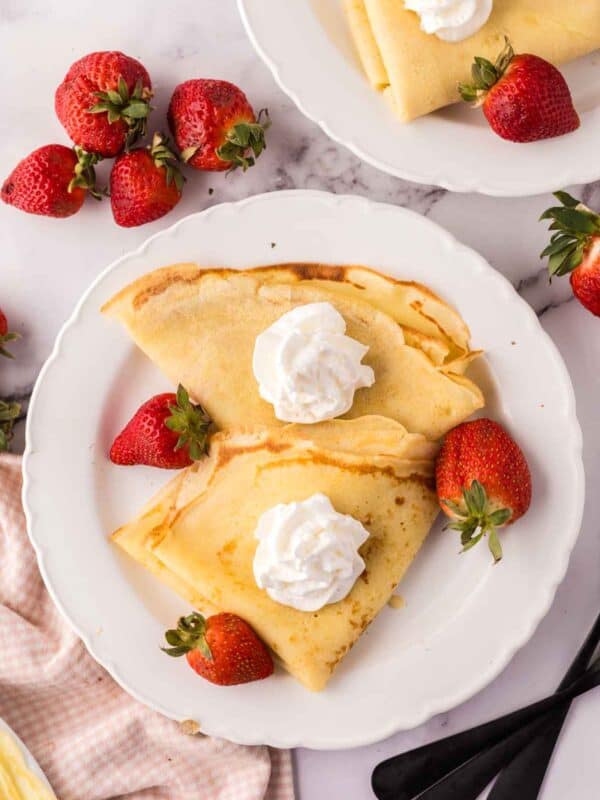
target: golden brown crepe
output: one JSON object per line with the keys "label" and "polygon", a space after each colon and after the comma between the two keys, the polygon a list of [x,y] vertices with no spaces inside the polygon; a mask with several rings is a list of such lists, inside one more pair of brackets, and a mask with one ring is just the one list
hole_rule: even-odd
{"label": "golden brown crepe", "polygon": [[477,33],[459,42],[446,42],[421,30],[418,14],[405,9],[403,0],[344,0],[353,37],[368,79],[376,89],[385,93],[401,120],[408,121],[459,100],[457,85],[470,79],[471,65],[475,56],[482,56],[494,61],[503,47],[505,35],[509,37],[516,52],[534,53],[558,65],[600,48],[600,3],[596,0],[495,0],[490,18]]}
{"label": "golden brown crepe", "polygon": [[[142,511],[138,518],[112,535],[116,543],[200,610],[211,613],[222,609],[237,614],[249,622],[293,676],[311,690],[322,690],[334,669],[390,597],[423,542],[438,511],[432,480],[436,447],[420,435],[407,433],[400,424],[382,417],[370,416],[352,420],[338,420],[309,426],[289,425],[284,427],[217,434],[212,440],[209,457],[176,476]],[[257,542],[254,533],[259,516],[276,504],[303,500],[318,492],[326,494],[337,511],[354,516],[370,533],[360,552],[367,567],[345,599],[314,612],[305,612],[274,602],[255,582],[252,567]]]}
{"label": "golden brown crepe", "polygon": [[180,264],[151,272],[124,289],[105,305],[102,311],[120,320],[138,345],[175,384],[182,383],[196,400],[202,403],[220,429],[257,425],[273,426],[282,424],[274,415],[272,406],[260,397],[251,364],[255,338],[287,311],[301,304],[328,301],[345,317],[348,335],[370,347],[363,361],[375,370],[375,385],[357,391],[348,418],[377,413],[391,418],[434,441],[485,404],[480,389],[462,373],[475,354],[469,348],[469,330],[458,313],[425,287],[413,282],[400,282],[363,267],[340,267],[312,264],[292,264],[248,270],[202,269],[192,264]]}

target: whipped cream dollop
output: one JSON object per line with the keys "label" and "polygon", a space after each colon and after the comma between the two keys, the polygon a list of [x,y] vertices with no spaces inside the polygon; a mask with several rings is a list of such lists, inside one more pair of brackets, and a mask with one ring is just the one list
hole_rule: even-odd
{"label": "whipped cream dollop", "polygon": [[318,302],[299,306],[286,313],[256,338],[253,359],[253,371],[258,384],[260,396],[274,406],[275,416],[282,421],[302,423],[313,423],[334,418],[347,412],[352,406],[355,391],[359,388],[372,386],[376,378],[370,366],[360,364],[369,348],[345,334],[346,324],[340,313],[328,302]]}
{"label": "whipped cream dollop", "polygon": [[416,12],[420,18],[422,30],[429,34],[434,34],[439,38],[448,42],[457,42],[467,38],[477,32],[487,22],[492,10],[493,0],[404,0],[405,9]]}
{"label": "whipped cream dollop", "polygon": [[256,583],[275,601],[302,611],[316,611],[328,604],[341,601],[349,592],[366,565],[357,551],[370,534],[355,517],[337,512],[326,495],[318,493],[303,501],[276,505],[260,516],[255,533],[258,543],[253,564]]}

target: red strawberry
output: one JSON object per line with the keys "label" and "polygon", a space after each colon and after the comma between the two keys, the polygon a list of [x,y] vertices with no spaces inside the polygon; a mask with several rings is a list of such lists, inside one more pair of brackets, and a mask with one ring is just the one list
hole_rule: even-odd
{"label": "red strawberry", "polygon": [[239,684],[264,679],[273,673],[273,661],[269,651],[250,626],[242,619],[233,613],[222,613],[206,618],[196,612],[179,619],[177,629],[168,630],[164,636],[171,647],[163,649],[165,653],[174,657],[185,655],[189,665],[200,675],[209,681],[222,686]]}
{"label": "red strawberry", "polygon": [[549,257],[548,265],[550,276],[570,274],[570,280],[574,295],[582,305],[595,315],[600,317],[600,216],[583,204],[565,192],[556,192],[555,196],[563,205],[546,209],[540,218],[553,220],[549,229],[555,231],[552,235],[550,244],[542,252],[541,257]]}
{"label": "red strawberry", "polygon": [[10,358],[15,358],[4,346],[7,342],[13,341],[19,338],[19,334],[15,333],[9,332],[8,327],[8,322],[6,316],[0,308],[0,355]]}
{"label": "red strawberry", "polygon": [[529,142],[562,135],[579,128],[580,121],[573,104],[569,88],[563,76],[556,67],[536,55],[526,54],[515,55],[507,38],[506,46],[494,64],[484,58],[476,57],[472,70],[473,84],[459,84],[459,91],[463,99],[476,105],[483,105],[483,111],[491,127],[500,137],[515,142]]}
{"label": "red strawberry", "polygon": [[140,62],[118,51],[106,51],[88,54],[74,63],[57,89],[55,96],[55,112],[70,138],[78,145],[86,150],[107,157],[114,157],[145,132],[147,118],[151,110],[149,103],[152,93],[152,85],[148,73]]}
{"label": "red strawberry", "polygon": [[166,393],[154,396],[143,404],[114,441],[110,450],[110,458],[115,464],[124,465],[142,464],[167,469],[180,469],[188,466],[200,458],[206,452],[208,440],[208,431],[211,421],[202,406],[191,404],[187,391],[180,385],[176,394]]}
{"label": "red strawberry", "polygon": [[94,165],[100,160],[98,156],[86,152],[78,148],[69,148],[63,145],[51,144],[42,147],[34,151],[22,160],[4,182],[1,191],[2,200],[6,203],[29,213],[61,218],[71,216],[81,209],[87,191],[99,200],[100,194],[95,188],[95,178]]}
{"label": "red strawberry", "polygon": [[122,154],[115,162],[111,171],[110,184],[111,205],[115,222],[124,227],[132,227],[151,222],[167,214],[180,201],[184,179],[178,168],[175,154],[168,148],[168,144],[161,134],[155,134],[151,146],[147,148],[139,148]]}
{"label": "red strawberry", "polygon": [[531,499],[531,477],[527,462],[520,448],[500,424],[485,418],[461,424],[447,434],[437,459],[436,470],[437,493],[442,510],[454,520],[450,527],[461,532],[461,541],[464,552],[472,547],[487,533],[489,547],[496,562],[502,558],[502,552],[496,529],[516,521],[528,510]]}
{"label": "red strawberry", "polygon": [[269,125],[268,112],[264,111],[266,122],[261,123],[262,111],[256,116],[244,93],[234,85],[226,81],[209,79],[193,79],[178,85],[171,98],[168,113],[169,126],[184,161],[194,168],[205,170],[220,171],[240,166],[245,170],[252,165],[266,147],[265,131]]}

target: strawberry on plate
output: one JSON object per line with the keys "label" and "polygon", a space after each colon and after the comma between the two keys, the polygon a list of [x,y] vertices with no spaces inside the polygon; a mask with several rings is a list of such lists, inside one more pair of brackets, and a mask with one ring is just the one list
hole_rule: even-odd
{"label": "strawberry on plate", "polygon": [[501,137],[513,142],[529,142],[563,135],[577,129],[581,123],[573,104],[569,88],[563,76],[556,67],[538,56],[530,54],[515,54],[507,38],[505,47],[494,64],[484,58],[476,57],[472,69],[472,84],[459,84],[461,99],[481,107],[493,131]]}
{"label": "strawberry on plate", "polygon": [[267,648],[247,622],[233,613],[222,613],[205,618],[196,612],[179,619],[177,629],[168,630],[165,635],[166,641],[171,646],[162,650],[169,655],[175,657],[185,655],[188,663],[193,670],[210,682],[223,686],[240,684],[268,678],[273,672],[273,660]]}
{"label": "strawberry on plate", "polygon": [[114,218],[118,225],[125,227],[133,227],[148,223],[162,217],[174,208],[181,198],[184,179],[177,165],[177,157],[169,148],[167,140],[160,134],[156,132],[150,147],[131,150],[118,157],[111,170],[110,183],[111,206]]}
{"label": "strawberry on plate", "polygon": [[142,464],[167,469],[181,469],[200,459],[207,449],[208,443],[208,432],[211,420],[201,405],[192,404],[184,387],[180,385],[176,394],[165,393],[152,397],[141,406],[114,441],[110,450],[110,458],[115,464],[124,465]]}
{"label": "strawberry on plate", "polygon": [[[241,167],[244,171],[252,165],[266,147],[265,132],[270,123],[265,109],[256,116],[245,94],[233,84],[223,80],[207,79],[191,79],[177,86],[173,92],[168,111],[169,126],[177,146],[181,152],[182,159],[192,167],[203,170],[220,171]],[[260,122],[264,113],[266,121]]]}
{"label": "strawberry on plate", "polygon": [[4,202],[29,213],[59,218],[69,217],[79,211],[88,193],[97,199],[101,198],[101,193],[95,189],[95,176],[94,165],[100,160],[98,156],[87,152],[77,147],[71,148],[58,144],[50,144],[39,148],[24,158],[15,168],[2,185],[1,196]]}
{"label": "strawberry on plate", "polygon": [[152,93],[151,80],[144,66],[137,60],[117,51],[102,51],[88,54],[77,61],[71,66],[55,93],[55,110],[59,120],[74,143],[86,150],[107,157],[113,157],[145,133],[147,118],[151,110],[149,103]]}
{"label": "strawberry on plate", "polygon": [[562,205],[549,208],[542,215],[540,219],[552,220],[549,229],[553,231],[550,243],[541,253],[542,258],[547,257],[550,277],[569,274],[574,295],[582,305],[596,316],[600,316],[600,215],[589,208],[566,192],[556,192],[554,195]]}
{"label": "strawberry on plate", "polygon": [[445,438],[436,463],[436,483],[438,498],[442,509],[453,521],[449,527],[460,532],[463,552],[471,548],[487,534],[489,548],[496,562],[503,557],[497,529],[515,522],[528,510],[531,500],[531,476],[525,456],[517,444],[501,425],[487,417],[462,424],[451,430]]}
{"label": "strawberry on plate", "polygon": [[1,308],[0,310],[0,355],[11,359],[15,357],[5,348],[6,344],[19,338],[19,334],[9,331],[8,322],[7,318]]}

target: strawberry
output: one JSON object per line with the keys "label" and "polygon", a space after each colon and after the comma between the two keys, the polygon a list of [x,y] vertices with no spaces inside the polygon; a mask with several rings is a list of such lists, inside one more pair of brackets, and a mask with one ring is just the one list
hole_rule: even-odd
{"label": "strawberry", "polygon": [[138,226],[155,220],[167,214],[180,201],[184,179],[177,166],[177,159],[174,153],[169,149],[167,141],[158,133],[153,136],[152,146],[145,148],[139,148],[125,153],[118,157],[113,166],[110,178],[111,205],[115,221],[121,226],[126,227]]}
{"label": "strawberry", "polygon": [[489,547],[497,563],[503,556],[497,532],[497,528],[513,523],[528,510],[531,499],[531,476],[524,454],[503,427],[492,420],[483,418],[461,424],[449,432],[444,441],[436,462],[436,481],[438,498],[442,509],[454,522],[448,527],[460,531],[463,552],[471,548],[487,533]]}
{"label": "strawberry", "polygon": [[[244,171],[252,165],[266,147],[265,132],[269,125],[268,113],[265,109],[256,116],[244,93],[236,86],[226,81],[210,79],[193,79],[178,85],[173,93],[168,110],[169,126],[184,161],[194,168],[204,170],[219,171],[241,167]],[[264,112],[265,122],[260,121]]]}
{"label": "strawberry", "polygon": [[541,253],[542,258],[549,257],[548,265],[550,277],[570,274],[570,280],[574,295],[582,305],[596,316],[600,316],[600,216],[576,199],[565,192],[556,192],[555,196],[563,205],[547,209],[539,219],[552,219],[549,229],[553,231],[550,243]]}
{"label": "strawberry", "polygon": [[149,103],[152,93],[151,80],[146,70],[140,62],[118,51],[107,51],[88,54],[74,63],[57,89],[55,96],[55,112],[70,138],[84,150],[113,158],[145,132],[147,118],[151,110]]}
{"label": "strawberry", "polygon": [[0,355],[10,358],[15,358],[4,346],[7,342],[13,341],[19,338],[19,334],[15,333],[9,331],[7,318],[0,308]]}
{"label": "strawberry", "polygon": [[180,469],[188,466],[200,458],[207,451],[208,431],[211,421],[202,406],[191,404],[187,391],[180,384],[176,394],[166,393],[154,396],[141,406],[114,441],[110,450],[110,458],[115,464],[124,465],[142,464],[167,469]]}
{"label": "strawberry", "polygon": [[494,64],[484,58],[476,57],[472,70],[473,84],[459,84],[459,91],[462,98],[476,106],[482,105],[484,113],[491,127],[500,137],[515,142],[529,142],[562,135],[578,129],[580,123],[567,83],[557,68],[538,56],[529,54],[515,54],[507,38],[505,47]]}
{"label": "strawberry", "polygon": [[177,629],[168,630],[165,635],[169,648],[163,648],[164,652],[173,657],[185,656],[191,668],[200,675],[211,682],[222,686],[240,684],[267,678],[274,672],[273,660],[267,648],[247,622],[233,613],[221,613],[205,619],[201,614],[195,612],[179,619]]}
{"label": "strawberry", "polygon": [[77,147],[71,148],[57,144],[50,144],[37,149],[22,160],[4,182],[1,189],[1,197],[4,202],[29,213],[61,218],[71,216],[79,211],[88,192],[98,200],[102,194],[95,189],[95,178],[94,165],[100,160],[98,156],[86,152]]}

